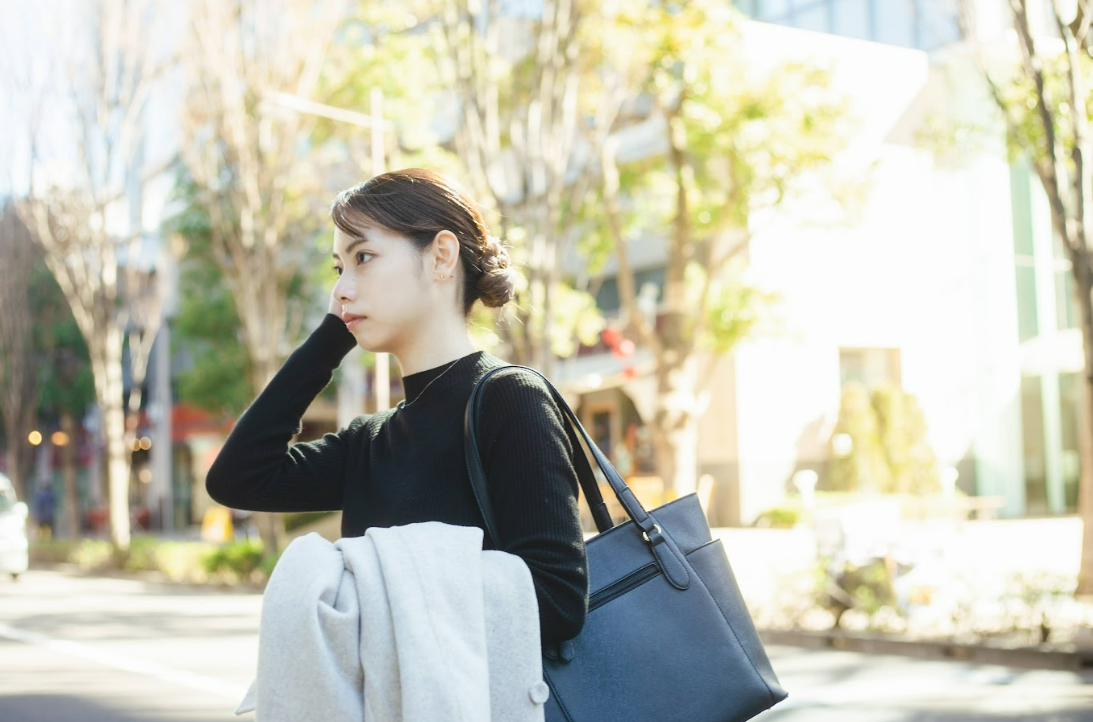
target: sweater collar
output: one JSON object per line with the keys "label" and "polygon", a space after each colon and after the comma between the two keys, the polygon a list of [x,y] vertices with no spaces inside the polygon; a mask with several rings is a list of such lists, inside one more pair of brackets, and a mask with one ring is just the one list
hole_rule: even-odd
{"label": "sweater collar", "polygon": [[482,369],[504,363],[487,352],[479,350],[452,361],[447,362],[436,367],[402,377],[402,381],[406,405],[412,403],[428,386],[427,397],[440,396],[444,390],[463,385],[479,376]]}

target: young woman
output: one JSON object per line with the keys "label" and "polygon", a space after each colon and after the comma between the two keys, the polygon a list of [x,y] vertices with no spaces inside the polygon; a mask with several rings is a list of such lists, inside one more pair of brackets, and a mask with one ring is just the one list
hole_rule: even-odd
{"label": "young woman", "polygon": [[[514,289],[507,249],[488,233],[476,204],[450,178],[426,169],[409,169],[381,175],[339,194],[332,206],[334,268],[337,274],[327,315],[241,416],[207,474],[207,491],[216,502],[238,509],[273,512],[342,510],[342,536],[361,536],[370,527],[433,521],[484,528],[464,464],[464,408],[477,379],[505,361],[474,347],[467,334],[467,319],[475,301],[497,308],[512,300]],[[480,452],[496,517],[500,549],[523,558],[530,570],[538,599],[542,643],[561,641],[578,635],[587,613],[588,568],[577,502],[578,482],[566,421],[542,380],[527,372],[504,372],[486,382],[478,419]],[[406,396],[396,408],[354,418],[347,427],[312,442],[289,444],[308,405],[331,380],[333,371],[354,345],[396,356]]]}

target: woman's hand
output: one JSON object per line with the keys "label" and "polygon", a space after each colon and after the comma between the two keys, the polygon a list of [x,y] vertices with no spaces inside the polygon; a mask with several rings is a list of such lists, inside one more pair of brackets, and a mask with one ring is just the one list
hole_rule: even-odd
{"label": "woman's hand", "polygon": [[332,290],[329,303],[328,312],[340,318],[342,313],[342,305],[334,295],[333,290]]}

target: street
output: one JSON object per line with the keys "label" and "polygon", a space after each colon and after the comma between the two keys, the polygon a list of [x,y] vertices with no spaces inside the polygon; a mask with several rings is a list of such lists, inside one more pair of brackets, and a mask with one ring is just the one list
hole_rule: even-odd
{"label": "street", "polygon": [[[253,677],[261,596],[252,593],[207,591],[158,585],[129,579],[81,577],[54,571],[31,571],[19,581],[0,580],[0,719],[4,722],[107,722],[247,720],[231,714]],[[774,722],[943,722],[991,720],[1062,722],[1093,720],[1093,671],[1081,674],[940,661],[769,646],[774,666],[791,697],[758,719]]]}

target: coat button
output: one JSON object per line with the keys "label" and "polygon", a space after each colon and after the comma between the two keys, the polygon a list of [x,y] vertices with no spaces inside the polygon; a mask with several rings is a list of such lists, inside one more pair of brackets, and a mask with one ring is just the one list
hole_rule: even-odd
{"label": "coat button", "polygon": [[532,702],[536,704],[543,704],[549,698],[549,689],[547,685],[544,681],[537,681],[529,688],[529,695]]}

